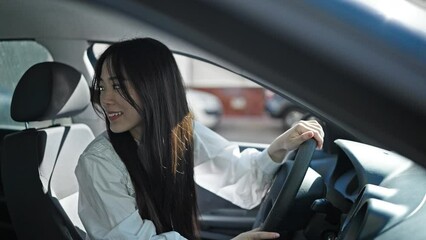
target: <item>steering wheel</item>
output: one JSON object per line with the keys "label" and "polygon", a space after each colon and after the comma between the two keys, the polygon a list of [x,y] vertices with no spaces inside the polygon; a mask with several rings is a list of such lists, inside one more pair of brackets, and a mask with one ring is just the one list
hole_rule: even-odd
{"label": "steering wheel", "polygon": [[[258,223],[261,227],[261,231],[273,231],[277,232],[279,230],[278,227],[285,217],[293,203],[304,178],[308,169],[310,165],[311,160],[316,147],[316,141],[313,139],[309,139],[300,145],[297,153],[292,167],[284,183],[263,224]],[[275,180],[271,187],[271,192],[274,188],[281,187],[276,185],[279,184],[283,181],[279,181]]]}

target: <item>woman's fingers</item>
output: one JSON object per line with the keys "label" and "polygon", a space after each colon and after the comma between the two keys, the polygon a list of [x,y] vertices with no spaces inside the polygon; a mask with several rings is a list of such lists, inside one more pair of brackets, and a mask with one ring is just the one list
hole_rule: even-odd
{"label": "woman's fingers", "polygon": [[307,121],[300,121],[300,124],[304,126],[309,129],[318,131],[319,134],[323,137],[324,137],[324,132],[322,126],[315,120],[311,120]]}
{"label": "woman's fingers", "polygon": [[232,239],[233,240],[251,240],[270,239],[275,239],[279,238],[280,235],[278,233],[272,232],[259,231],[256,229],[255,229],[248,232],[245,232]]}
{"label": "woman's fingers", "polygon": [[324,137],[324,132],[322,126],[315,120],[312,120],[308,121],[301,121],[296,125],[303,127],[308,130],[316,131],[318,132],[320,136]]}
{"label": "woman's fingers", "polygon": [[324,132],[320,124],[315,120],[310,120],[308,121],[301,121],[291,128],[282,134],[273,141],[268,148],[268,153],[272,160],[276,162],[281,162],[284,158],[286,154],[290,151],[297,149],[302,143],[311,138],[315,139],[317,143],[317,148],[320,149],[323,147],[324,137]]}
{"label": "woman's fingers", "polygon": [[280,235],[278,233],[270,232],[266,232],[260,231],[258,232],[252,232],[253,236],[250,236],[252,237],[247,239],[250,239],[254,240],[261,239],[274,239],[279,238]]}
{"label": "woman's fingers", "polygon": [[317,148],[321,149],[323,145],[323,140],[324,134],[323,130],[321,126],[317,121],[313,120],[309,121],[301,121],[295,126],[295,130],[299,133],[299,136],[297,136],[299,145],[305,141],[311,138],[315,139],[317,143]]}

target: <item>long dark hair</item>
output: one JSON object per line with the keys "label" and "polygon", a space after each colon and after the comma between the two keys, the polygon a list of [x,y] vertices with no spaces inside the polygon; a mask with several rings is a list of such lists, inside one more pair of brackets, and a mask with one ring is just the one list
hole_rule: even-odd
{"label": "long dark hair", "polygon": [[[171,51],[164,45],[158,41],[148,38],[123,41],[112,45],[98,58],[95,70],[95,74],[92,86],[92,103],[97,112],[104,116],[110,140],[113,146],[128,170],[136,192],[136,200],[140,216],[144,219],[151,219],[156,227],[158,233],[175,230],[188,239],[196,239],[198,235],[198,226],[193,164],[192,116],[189,110],[181,75]],[[105,63],[110,73],[117,77],[120,88],[120,94],[125,99],[139,112],[142,120],[142,135],[138,146],[129,132],[113,133],[109,127],[109,121],[101,107],[100,101],[99,83],[102,67]],[[141,100],[141,106],[137,105],[130,95],[124,83],[127,79],[134,87]]]}

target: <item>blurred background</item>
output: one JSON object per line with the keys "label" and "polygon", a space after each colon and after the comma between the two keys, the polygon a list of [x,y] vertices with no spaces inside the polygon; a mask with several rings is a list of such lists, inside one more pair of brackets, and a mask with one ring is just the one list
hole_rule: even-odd
{"label": "blurred background", "polygon": [[175,54],[175,58],[177,62],[185,82],[187,89],[187,99],[196,119],[217,132],[229,140],[233,141],[263,143],[269,143],[295,123],[304,117],[307,113],[282,97],[249,80],[229,71],[208,63],[195,59]]}

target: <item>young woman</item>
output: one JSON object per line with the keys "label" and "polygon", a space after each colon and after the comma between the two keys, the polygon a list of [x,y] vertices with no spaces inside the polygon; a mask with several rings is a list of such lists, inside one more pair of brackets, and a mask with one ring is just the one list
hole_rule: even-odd
{"label": "young woman", "polygon": [[[97,63],[92,89],[92,102],[94,107],[105,119],[107,131],[96,138],[87,148],[81,156],[75,172],[80,185],[79,206],[79,214],[90,239],[197,239],[198,233],[197,207],[194,178],[199,185],[244,208],[252,208],[259,204],[275,172],[288,151],[295,149],[304,141],[313,137],[318,141],[318,147],[322,147],[323,139],[323,132],[320,125],[314,120],[300,123],[280,136],[263,153],[253,149],[248,149],[240,153],[237,145],[232,144],[223,138],[194,120],[189,110],[181,76],[171,51],[165,45],[155,40],[146,38],[130,40],[113,44],[102,54]],[[273,233],[250,231],[237,236],[236,239],[276,239],[279,234]]]}

